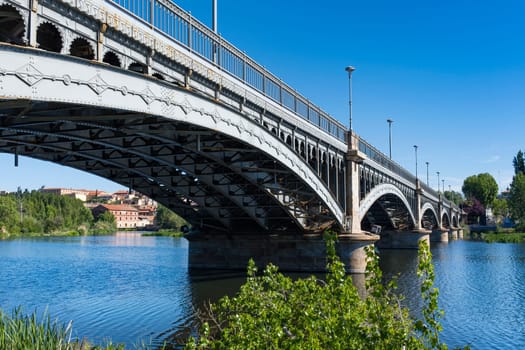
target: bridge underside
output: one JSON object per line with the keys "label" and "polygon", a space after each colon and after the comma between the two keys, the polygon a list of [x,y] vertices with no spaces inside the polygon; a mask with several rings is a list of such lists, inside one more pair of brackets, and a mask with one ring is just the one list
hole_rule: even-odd
{"label": "bridge underside", "polygon": [[212,130],[165,118],[105,108],[62,103],[39,102],[27,100],[0,100],[0,152],[31,157],[82,170],[108,179],[145,194],[173,210],[189,221],[195,230],[204,233],[266,234],[273,233],[296,234],[318,232],[335,222],[330,214],[303,181],[269,156],[252,146]]}
{"label": "bridge underside", "polygon": [[382,230],[392,230],[405,231],[414,229],[414,225],[409,211],[405,204],[397,195],[391,193],[382,196],[375,201],[361,221],[361,226],[364,231],[373,231],[373,226],[377,225],[381,226]]}

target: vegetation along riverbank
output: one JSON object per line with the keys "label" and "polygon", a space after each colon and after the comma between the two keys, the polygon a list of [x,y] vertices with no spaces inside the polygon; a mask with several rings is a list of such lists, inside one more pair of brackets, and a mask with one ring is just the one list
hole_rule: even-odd
{"label": "vegetation along riverbank", "polygon": [[[40,191],[41,190],[23,191],[19,189],[17,192],[0,194],[0,239],[9,239],[25,237],[67,236],[90,235],[104,235],[117,233],[118,225],[114,215],[109,210],[96,214],[87,204],[70,196]],[[182,237],[181,228],[187,227],[186,221],[162,205],[158,205],[154,221],[159,230],[150,232],[144,235]],[[127,228],[135,231],[137,228]]]}
{"label": "vegetation along riverbank", "polygon": [[484,233],[479,233],[479,239],[488,243],[525,243],[525,233],[522,232],[518,233],[509,233],[489,232]]}
{"label": "vegetation along riverbank", "polygon": [[80,200],[71,197],[33,191],[20,191],[0,196],[0,239],[56,235],[63,236],[90,234],[108,234],[115,233],[117,229],[114,217],[109,213],[105,213],[95,218],[90,209],[86,208]]}

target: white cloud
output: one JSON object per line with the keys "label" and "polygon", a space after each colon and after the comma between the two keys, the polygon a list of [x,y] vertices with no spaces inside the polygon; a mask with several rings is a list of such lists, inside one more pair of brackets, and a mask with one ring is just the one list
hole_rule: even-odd
{"label": "white cloud", "polygon": [[500,160],[501,158],[501,156],[499,155],[493,155],[491,156],[487,159],[484,159],[486,160],[482,161],[482,163],[486,163],[486,164],[490,163],[494,163]]}

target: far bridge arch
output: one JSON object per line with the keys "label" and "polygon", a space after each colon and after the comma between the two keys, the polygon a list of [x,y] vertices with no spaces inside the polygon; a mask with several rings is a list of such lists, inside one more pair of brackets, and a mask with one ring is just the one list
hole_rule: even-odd
{"label": "far bridge arch", "polygon": [[421,216],[420,220],[421,226],[422,227],[426,229],[436,229],[440,226],[439,225],[438,215],[434,207],[431,203],[427,202],[422,206],[422,207],[420,211],[421,212]]}
{"label": "far bridge arch", "polygon": [[445,210],[443,210],[442,213],[442,218],[441,223],[442,221],[442,227],[446,228],[450,228],[450,217],[447,211]]}
{"label": "far bridge arch", "polygon": [[416,222],[413,212],[407,199],[401,190],[392,184],[382,184],[373,188],[361,202],[359,210],[359,219],[363,230],[370,230],[371,226],[375,224],[380,225],[384,228],[388,229],[403,230],[413,229]]}
{"label": "far bridge arch", "polygon": [[458,228],[459,227],[458,216],[454,213],[452,217],[452,225],[454,228]]}

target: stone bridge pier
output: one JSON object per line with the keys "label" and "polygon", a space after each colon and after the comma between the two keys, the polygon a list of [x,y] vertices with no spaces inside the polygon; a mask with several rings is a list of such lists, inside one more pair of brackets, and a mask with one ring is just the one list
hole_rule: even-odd
{"label": "stone bridge pier", "polygon": [[[189,269],[230,269],[245,270],[249,260],[253,259],[257,265],[261,268],[271,263],[279,267],[283,271],[314,272],[326,272],[326,243],[321,235],[285,236],[280,235],[258,236],[229,236],[211,235],[205,236],[200,235],[193,237],[189,235]],[[364,273],[366,266],[366,254],[364,248],[369,245],[374,244],[375,240],[364,236],[360,239],[356,239],[350,235],[340,235],[336,244],[337,253],[346,267],[347,273]]]}
{"label": "stone bridge pier", "polygon": [[444,228],[435,228],[437,229],[433,229],[430,235],[430,241],[432,242],[441,243],[445,243],[449,242],[449,230]]}

